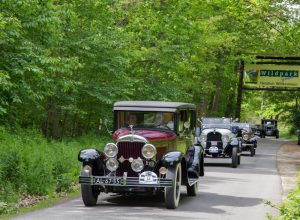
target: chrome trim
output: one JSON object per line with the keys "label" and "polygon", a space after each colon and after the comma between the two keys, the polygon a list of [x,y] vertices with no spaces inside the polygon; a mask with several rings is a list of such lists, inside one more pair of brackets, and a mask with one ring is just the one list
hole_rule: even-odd
{"label": "chrome trim", "polygon": [[[120,177],[97,176],[96,176],[79,176],[79,183],[82,184],[92,185],[111,186],[120,186],[125,187],[129,186],[148,187],[169,187],[173,186],[173,180],[171,179],[162,178],[158,178],[158,184],[140,184],[139,181],[139,177],[130,177],[126,176],[124,179],[124,176]],[[96,179],[98,178],[110,180],[113,179],[121,179],[121,183],[119,184],[112,184],[96,183]]]}
{"label": "chrome trim", "polygon": [[143,137],[139,135],[131,134],[126,135],[122,136],[117,139],[117,143],[122,142],[142,142],[146,144],[147,143],[148,143],[147,139],[146,139]]}

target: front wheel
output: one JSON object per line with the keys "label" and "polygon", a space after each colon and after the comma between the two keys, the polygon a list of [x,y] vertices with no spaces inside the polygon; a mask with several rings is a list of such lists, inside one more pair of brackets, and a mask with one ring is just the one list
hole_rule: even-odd
{"label": "front wheel", "polygon": [[187,185],[187,195],[190,196],[196,196],[198,191],[198,182],[197,182],[191,186],[189,185]]}
{"label": "front wheel", "polygon": [[167,179],[172,179],[173,181],[173,186],[169,187],[166,187],[165,192],[165,199],[166,207],[169,209],[173,209],[177,208],[179,203],[180,197],[180,189],[182,177],[181,174],[181,165],[179,162],[177,165],[169,168],[168,169],[166,176]]}
{"label": "front wheel", "polygon": [[[85,184],[81,184],[81,193],[83,202],[85,206],[95,206],[97,203],[99,192],[100,191],[96,189],[95,186]],[[82,172],[81,176],[85,176],[88,175],[84,172]]]}
{"label": "front wheel", "polygon": [[253,157],[255,154],[255,149],[254,144],[252,147],[251,145],[250,152],[251,157]]}
{"label": "front wheel", "polygon": [[85,206],[95,206],[97,202],[98,196],[98,194],[94,188],[94,186],[89,185],[81,184],[81,189],[82,199]]}
{"label": "front wheel", "polygon": [[233,147],[232,150],[232,168],[236,168],[238,164],[238,153],[237,155],[238,148],[237,147]]}

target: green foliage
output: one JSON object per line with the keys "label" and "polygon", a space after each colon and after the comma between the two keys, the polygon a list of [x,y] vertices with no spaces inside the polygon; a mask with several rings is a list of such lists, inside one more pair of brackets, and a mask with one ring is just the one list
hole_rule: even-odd
{"label": "green foliage", "polygon": [[297,52],[298,42],[295,37],[299,31],[297,17],[291,17],[288,8],[269,0],[249,1],[226,1],[222,0],[206,1],[169,0],[137,1],[133,0],[101,1],[91,0],[57,1],[47,0],[42,2],[29,0],[18,2],[8,0],[0,2],[0,121],[10,126],[39,127],[47,138],[63,138],[67,136],[78,136],[96,129],[99,118],[110,118],[112,105],[116,100],[156,100],[193,102],[198,105],[201,114],[225,116],[234,116],[237,79],[236,61],[248,52],[289,53]]}
{"label": "green foliage", "polygon": [[281,205],[277,206],[273,204],[269,201],[264,201],[265,203],[266,204],[270,206],[279,210],[279,216],[273,216],[269,214],[267,215],[268,219],[277,220],[285,220],[296,219],[300,219],[300,186],[299,181],[295,189],[289,192],[288,197],[285,201],[283,201]]}
{"label": "green foliage", "polygon": [[295,189],[289,193],[288,198],[288,200],[283,203],[279,208],[280,212],[280,217],[278,218],[283,220],[292,219],[299,219],[300,217],[300,185],[298,184],[296,188],[297,189]]}
{"label": "green foliage", "polygon": [[0,161],[0,199],[1,205],[0,209],[2,213],[7,212],[8,209],[15,209],[19,199],[23,193],[31,195],[49,195],[61,192],[69,192],[74,185],[78,182],[78,176],[80,169],[80,164],[77,160],[77,156],[80,149],[85,148],[96,148],[101,149],[108,138],[101,138],[91,135],[83,137],[77,140],[59,142],[55,141],[49,142],[36,131],[18,129],[20,130],[15,131],[19,134],[11,134],[0,126],[0,144],[1,148]]}

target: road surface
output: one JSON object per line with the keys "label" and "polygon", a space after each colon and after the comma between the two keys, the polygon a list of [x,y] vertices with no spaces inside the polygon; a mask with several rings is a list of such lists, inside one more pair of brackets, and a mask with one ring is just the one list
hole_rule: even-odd
{"label": "road surface", "polygon": [[220,159],[206,158],[205,177],[201,178],[198,195],[195,197],[187,197],[185,187],[182,187],[182,192],[179,207],[175,210],[167,210],[162,199],[154,196],[121,196],[110,194],[101,194],[98,200],[98,205],[94,207],[85,207],[82,202],[80,197],[55,206],[16,217],[13,219],[32,220],[36,219],[51,220],[75,219],[128,220],[174,220],[178,219],[182,220],[207,219],[243,219],[241,220],[253,219],[258,220],[265,219],[266,213],[275,213],[274,209],[264,205],[263,199],[269,200],[276,204],[281,202],[282,194],[282,190],[280,177],[277,171],[276,158],[276,153],[280,147],[285,141],[279,139],[267,138],[258,140],[258,148],[255,156],[251,157],[245,153],[241,159],[241,165],[235,169],[230,167],[228,159]]}

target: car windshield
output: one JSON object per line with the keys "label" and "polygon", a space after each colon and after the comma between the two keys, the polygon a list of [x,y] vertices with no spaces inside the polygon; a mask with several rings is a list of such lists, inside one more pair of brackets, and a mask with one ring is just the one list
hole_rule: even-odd
{"label": "car windshield", "polygon": [[133,128],[157,128],[170,130],[174,130],[174,113],[170,112],[153,112],[127,111],[120,111],[117,118],[118,128],[127,127],[127,128],[131,125],[133,125]]}
{"label": "car windshield", "polygon": [[231,129],[231,119],[229,118],[202,118],[202,129],[213,128],[220,128]]}
{"label": "car windshield", "polygon": [[247,123],[232,123],[232,126],[236,126],[240,128],[238,129],[241,129],[245,131],[250,132],[251,130],[250,125]]}
{"label": "car windshield", "polygon": [[266,125],[275,125],[275,121],[263,121],[263,124]]}

